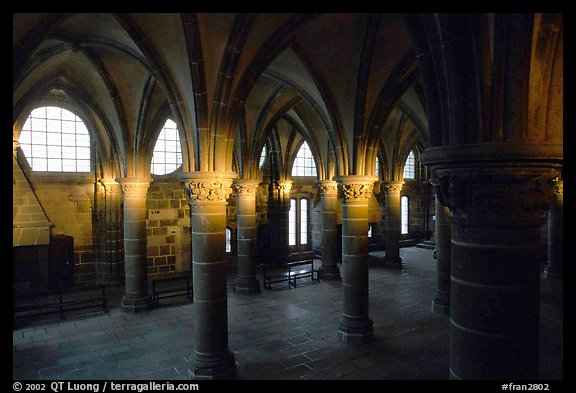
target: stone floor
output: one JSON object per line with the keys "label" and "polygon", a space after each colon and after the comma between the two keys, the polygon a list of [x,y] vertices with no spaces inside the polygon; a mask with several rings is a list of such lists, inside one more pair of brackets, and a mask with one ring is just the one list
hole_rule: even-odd
{"label": "stone floor", "polygon": [[[431,313],[431,301],[435,292],[435,261],[432,257],[432,250],[411,247],[400,249],[406,266],[402,271],[390,270],[375,266],[370,267],[370,315],[374,322],[375,342],[358,346],[350,346],[337,342],[336,330],[341,311],[341,281],[326,281],[305,283],[297,288],[265,290],[257,295],[238,295],[232,292],[234,272],[229,275],[229,346],[236,359],[239,380],[281,379],[332,379],[365,380],[378,379],[425,380],[448,379],[448,317]],[[111,308],[108,314],[95,313],[58,320],[20,321],[13,331],[13,379],[71,380],[76,379],[101,380],[105,379],[176,380],[186,379],[188,364],[186,359],[192,351],[194,333],[191,326],[195,305],[189,303],[161,306],[148,312],[133,314],[124,313],[118,308],[121,290],[111,291]],[[562,282],[542,279],[541,318],[540,379],[563,379],[563,325]]]}

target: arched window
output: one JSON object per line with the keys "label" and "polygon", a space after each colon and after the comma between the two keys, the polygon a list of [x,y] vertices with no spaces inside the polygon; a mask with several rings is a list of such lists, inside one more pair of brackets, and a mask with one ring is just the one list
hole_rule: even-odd
{"label": "arched window", "polygon": [[379,162],[378,157],[376,157],[375,164],[375,175],[378,176],[379,176]]}
{"label": "arched window", "polygon": [[227,228],[226,228],[225,232],[226,242],[226,252],[229,253],[230,253],[232,248],[231,245],[231,230]]}
{"label": "arched window", "polygon": [[261,169],[264,165],[266,161],[267,155],[267,149],[265,145],[264,145],[262,149],[259,161],[259,166]]}
{"label": "arched window", "polygon": [[155,145],[151,165],[151,173],[155,175],[164,175],[173,172],[181,166],[182,162],[182,157],[180,141],[178,129],[176,123],[168,118],[159,135]]}
{"label": "arched window", "polygon": [[308,144],[305,141],[301,146],[297,155],[294,161],[292,169],[292,176],[317,176],[317,172],[313,156]]}
{"label": "arched window", "polygon": [[289,221],[289,245],[291,246],[308,244],[308,238],[309,234],[308,225],[308,199],[293,199],[290,200]]}
{"label": "arched window", "polygon": [[401,234],[408,234],[408,222],[409,214],[408,216],[409,204],[409,200],[407,196],[402,196],[401,199]]}
{"label": "arched window", "polygon": [[59,107],[47,106],[34,109],[29,116],[22,129],[19,139],[20,147],[28,160],[33,171],[70,172],[91,172],[90,137],[86,126],[80,118],[70,111]]}
{"label": "arched window", "polygon": [[408,156],[405,163],[404,168],[403,178],[406,179],[414,179],[415,175],[415,160],[413,151],[411,151]]}
{"label": "arched window", "polygon": [[369,224],[368,235],[369,238],[373,237],[372,236],[372,224]]}

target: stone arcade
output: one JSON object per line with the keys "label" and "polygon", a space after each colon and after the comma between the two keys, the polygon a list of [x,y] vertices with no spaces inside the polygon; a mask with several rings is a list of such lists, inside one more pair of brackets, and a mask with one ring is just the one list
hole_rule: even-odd
{"label": "stone arcade", "polygon": [[[321,378],[529,380],[562,378],[563,180],[563,15],[553,13],[487,14],[285,13],[146,13],[36,14],[13,14],[13,302],[68,286],[102,284],[118,303],[108,315],[61,325],[66,333],[81,325],[94,343],[90,354],[73,349],[82,342],[56,334],[58,319],[45,326],[21,318],[13,333],[14,378],[71,377],[80,369],[87,379],[160,376],[200,379]],[[282,264],[311,259],[319,271],[320,283],[305,282],[287,291],[263,289],[258,264]],[[151,299],[151,279],[192,273],[193,304],[155,308]],[[62,348],[72,360],[52,365],[27,361],[33,358],[54,359],[49,344]],[[141,345],[150,334],[160,340],[166,335],[165,348]],[[437,355],[438,363],[413,361],[424,353]],[[434,252],[413,246],[426,243],[436,247]],[[141,319],[155,326],[129,326]]]}

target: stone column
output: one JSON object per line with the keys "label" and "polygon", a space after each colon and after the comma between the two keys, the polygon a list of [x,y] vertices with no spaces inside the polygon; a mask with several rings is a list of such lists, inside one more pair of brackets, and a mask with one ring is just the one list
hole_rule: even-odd
{"label": "stone column", "polygon": [[260,292],[260,288],[259,283],[256,277],[257,251],[256,203],[256,194],[259,186],[259,182],[251,179],[237,179],[233,181],[236,194],[237,216],[237,276],[234,289],[236,293],[248,294]]}
{"label": "stone column", "polygon": [[226,201],[231,191],[232,177],[226,178],[217,172],[191,172],[183,176],[191,207],[192,237],[192,263],[194,310],[193,326],[194,336],[193,352],[189,359],[192,367],[189,371],[189,377],[197,379],[232,379],[236,377],[236,368],[234,356],[228,349],[227,292],[227,266],[225,244],[226,214]]}
{"label": "stone column", "polygon": [[338,205],[337,194],[337,182],[330,180],[317,181],[321,195],[321,210],[322,214],[321,231],[321,247],[322,263],[320,269],[320,275],[322,279],[340,279],[340,271],[337,262],[337,243],[339,240],[337,234],[337,209]]}
{"label": "stone column", "polygon": [[432,311],[438,313],[446,315],[450,315],[450,296],[451,274],[451,227],[448,221],[450,214],[450,210],[442,204],[442,198],[439,187],[439,182],[435,177],[429,180],[433,186],[436,195],[435,202],[435,238],[437,267],[436,280],[436,295],[432,302]]}
{"label": "stone column", "polygon": [[120,208],[122,193],[120,185],[113,178],[103,178],[98,180],[104,188],[104,247],[103,252],[104,256],[104,260],[97,265],[98,282],[110,286],[122,286],[121,252],[123,239],[122,239],[121,216]]}
{"label": "stone column", "polygon": [[563,279],[563,265],[564,261],[563,256],[563,181],[557,180],[554,183],[554,192],[548,218],[548,261],[545,270],[545,274],[547,278],[558,279]]}
{"label": "stone column", "polygon": [[399,253],[399,246],[401,234],[401,209],[400,194],[404,181],[387,181],[382,184],[385,196],[385,257],[383,266],[390,268],[402,268],[402,259]]}
{"label": "stone column", "polygon": [[147,310],[152,307],[152,300],[148,293],[148,285],[146,251],[146,194],[152,179],[134,178],[127,177],[116,179],[121,186],[123,194],[124,216],[125,289],[125,293],[121,301],[121,308],[127,312],[138,312]]}
{"label": "stone column", "polygon": [[289,238],[288,240],[289,226],[290,192],[292,185],[292,180],[284,180],[282,181],[274,181],[271,186],[270,208],[269,212],[270,222],[270,245],[271,259],[268,263],[285,263],[289,261]]}
{"label": "stone column", "polygon": [[361,176],[354,175],[335,178],[338,182],[338,191],[339,197],[342,201],[342,268],[341,272],[342,278],[343,312],[338,328],[338,339],[343,342],[353,344],[367,343],[373,340],[373,323],[369,316],[368,253],[368,205],[373,189],[374,176]]}
{"label": "stone column", "polygon": [[546,163],[541,146],[496,144],[492,145],[455,145],[431,148],[423,154],[423,163],[430,165],[439,181],[443,199],[450,209],[452,226],[451,241],[450,370],[451,379],[500,380],[534,379],[538,377],[539,308],[540,265],[538,251],[540,247],[540,233],[552,196],[551,180],[557,175],[557,164],[551,159]]}

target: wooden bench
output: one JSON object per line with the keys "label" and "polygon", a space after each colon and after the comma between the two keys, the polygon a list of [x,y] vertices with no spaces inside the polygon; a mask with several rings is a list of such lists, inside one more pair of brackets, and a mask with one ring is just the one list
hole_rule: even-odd
{"label": "wooden bench", "polygon": [[152,282],[153,301],[156,306],[159,306],[160,299],[178,297],[186,295],[188,299],[193,299],[192,274],[185,274],[183,275],[176,275],[164,277],[154,278]]}
{"label": "wooden bench", "polygon": [[310,277],[312,280],[319,281],[319,270],[313,268],[313,260],[300,261],[290,262],[282,265],[266,264],[261,265],[263,277],[264,287],[268,289],[272,289],[272,283],[287,282],[289,287],[292,286],[296,287],[298,279]]}
{"label": "wooden bench", "polygon": [[90,285],[47,291],[25,298],[21,304],[15,304],[13,308],[13,318],[27,317],[59,313],[61,319],[64,319],[64,314],[69,311],[78,310],[97,307],[101,307],[106,314],[108,310],[105,286],[98,284]]}

